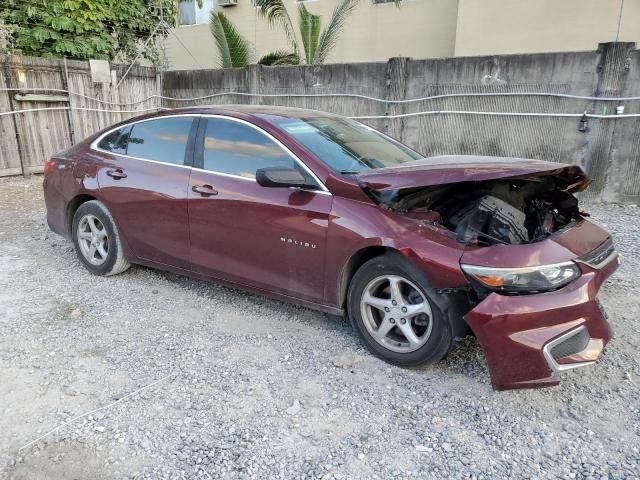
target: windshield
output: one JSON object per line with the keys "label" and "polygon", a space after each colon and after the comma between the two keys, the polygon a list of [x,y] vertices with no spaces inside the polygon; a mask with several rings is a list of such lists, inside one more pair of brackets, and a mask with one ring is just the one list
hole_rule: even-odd
{"label": "windshield", "polygon": [[367,170],[395,166],[422,158],[419,154],[371,129],[357,122],[348,119],[338,118],[320,117],[316,118],[298,119],[289,118],[278,120],[276,124],[334,170],[346,175],[354,174]]}

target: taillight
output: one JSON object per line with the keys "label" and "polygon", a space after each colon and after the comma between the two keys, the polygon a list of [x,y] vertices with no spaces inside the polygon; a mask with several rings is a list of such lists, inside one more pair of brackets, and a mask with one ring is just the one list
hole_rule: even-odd
{"label": "taillight", "polygon": [[52,170],[55,165],[55,160],[53,159],[48,159],[44,165],[43,172],[46,177],[51,170]]}

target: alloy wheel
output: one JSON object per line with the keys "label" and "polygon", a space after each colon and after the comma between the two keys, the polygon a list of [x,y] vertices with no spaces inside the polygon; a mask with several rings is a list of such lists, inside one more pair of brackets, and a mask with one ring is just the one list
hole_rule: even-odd
{"label": "alloy wheel", "polygon": [[433,325],[431,308],[427,299],[415,284],[403,277],[395,275],[384,275],[376,278],[369,282],[364,290],[361,301],[361,312],[365,327],[370,335],[381,345],[390,350],[400,353],[407,353],[415,351],[424,345],[430,337]]}
{"label": "alloy wheel", "polygon": [[79,220],[77,231],[77,238],[81,253],[86,260],[93,265],[98,266],[103,264],[107,259],[109,248],[108,236],[104,224],[95,216],[91,214],[86,214]]}

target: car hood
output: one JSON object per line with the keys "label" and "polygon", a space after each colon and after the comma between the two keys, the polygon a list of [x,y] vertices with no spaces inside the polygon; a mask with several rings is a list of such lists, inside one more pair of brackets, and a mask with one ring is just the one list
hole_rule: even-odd
{"label": "car hood", "polygon": [[537,160],[505,157],[451,155],[424,158],[395,167],[370,170],[357,174],[356,178],[362,188],[388,194],[399,190],[444,185],[465,182],[477,182],[507,178],[554,175],[562,184],[565,190],[571,192],[581,191],[587,188],[591,181],[579,166]]}

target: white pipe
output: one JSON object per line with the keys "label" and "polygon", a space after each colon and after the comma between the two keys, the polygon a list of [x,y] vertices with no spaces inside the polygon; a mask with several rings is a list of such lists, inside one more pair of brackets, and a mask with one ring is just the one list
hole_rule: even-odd
{"label": "white pipe", "polygon": [[[431,111],[426,111],[393,115],[381,115],[349,116],[348,118],[359,120],[370,119],[394,119],[405,118],[428,115],[445,114],[479,115],[484,116],[503,116],[526,117],[575,118],[580,118],[584,116],[588,118],[607,119],[636,118],[640,117],[640,113],[630,114],[610,114],[604,115],[600,114],[580,113],[519,112],[491,112],[477,111],[455,110],[433,110]],[[120,110],[104,109],[84,107],[43,107],[45,108],[24,109],[4,112],[0,112],[0,116],[22,113],[28,113],[41,111],[75,110],[114,113],[141,113],[158,110],[171,110],[163,107],[152,107],[143,109],[129,110]]]}
{"label": "white pipe", "polygon": [[134,102],[112,102],[78,93],[60,89],[38,88],[0,88],[0,91],[49,91],[66,93],[104,104],[113,105],[133,105],[143,103],[158,98],[174,101],[196,101],[223,96],[240,96],[274,98],[308,98],[341,97],[357,98],[387,104],[404,104],[449,98],[480,97],[520,97],[529,96],[563,98],[592,101],[633,101],[640,100],[640,96],[624,97],[596,97],[547,92],[497,92],[475,93],[460,93],[437,95],[412,99],[394,100],[383,99],[359,94],[345,93],[303,94],[257,94],[245,92],[223,92],[197,97],[182,98],[157,95],[153,95]]}
{"label": "white pipe", "polygon": [[159,110],[159,107],[155,107],[143,109],[133,110],[118,110],[102,109],[83,107],[43,107],[45,108],[26,109],[3,112],[0,112],[0,116],[4,116],[13,114],[28,113],[43,111],[61,111],[72,110],[89,111],[111,113],[143,113],[145,112]]}

